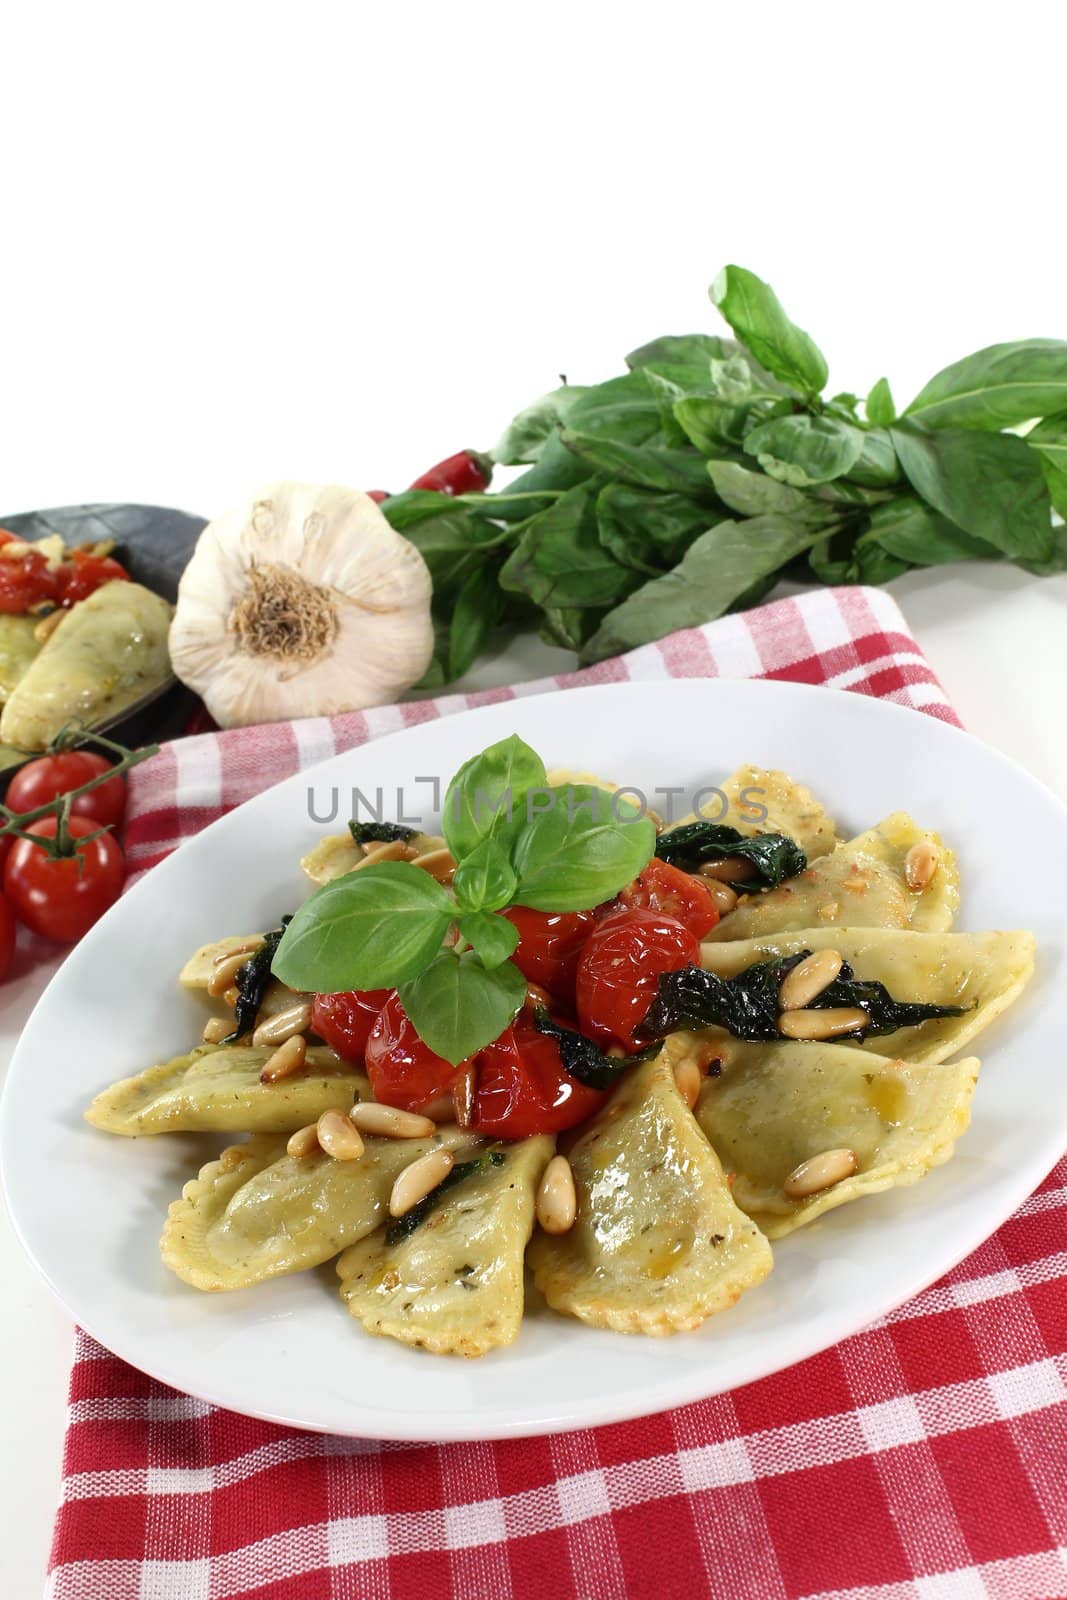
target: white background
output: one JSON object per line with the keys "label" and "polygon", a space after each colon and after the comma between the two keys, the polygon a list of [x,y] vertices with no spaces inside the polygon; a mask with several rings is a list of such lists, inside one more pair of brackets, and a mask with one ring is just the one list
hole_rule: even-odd
{"label": "white background", "polygon": [[[1029,335],[1067,336],[1062,211],[1064,17],[1057,5],[659,4],[407,5],[24,6],[1,24],[0,512],[106,498],[173,504],[209,515],[280,475],[395,489],[455,447],[490,447],[512,413],[565,374],[578,383],[620,371],[624,351],[659,333],[716,328],[705,288],[723,263],[736,260],[764,275],[829,356],[832,384],[862,393],[885,372],[901,404],[941,365],[986,343]],[[1062,704],[1067,654],[1067,583],[978,565],[901,579],[893,588],[968,724],[1067,794]],[[57,1479],[69,1328],[6,1234],[0,1240],[5,1302],[0,1351],[8,1399],[0,1450],[12,1600],[39,1593]],[[11,984],[0,1000],[0,1026],[14,1035],[41,975]],[[530,675],[550,659],[525,646],[485,669],[497,676]]]}

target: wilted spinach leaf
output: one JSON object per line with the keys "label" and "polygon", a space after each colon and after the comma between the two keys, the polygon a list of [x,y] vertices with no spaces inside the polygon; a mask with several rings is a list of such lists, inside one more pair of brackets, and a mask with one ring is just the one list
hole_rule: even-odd
{"label": "wilted spinach leaf", "polygon": [[406,842],[415,836],[416,832],[414,828],[392,822],[360,822],[350,819],[347,825],[352,838],[357,844],[364,845],[369,843]]}
{"label": "wilted spinach leaf", "polygon": [[255,1028],[259,1010],[272,975],[272,963],[284,933],[292,918],[288,915],[281,918],[279,927],[267,933],[262,943],[243,965],[239,968],[234,981],[238,996],[235,1007],[235,1026],[233,1031],[223,1039],[222,1044],[234,1044],[242,1035],[252,1032]]}
{"label": "wilted spinach leaf", "polygon": [[746,835],[727,825],[700,820],[672,828],[658,836],[654,852],[657,857],[688,872],[695,872],[703,864],[729,856],[740,856],[757,868],[757,879],[739,879],[734,887],[749,890],[774,888],[786,879],[804,871],[807,865],[805,853],[795,841],[781,834],[765,833]]}
{"label": "wilted spinach leaf", "polygon": [[573,1077],[587,1087],[604,1090],[612,1087],[622,1073],[634,1064],[638,1057],[632,1056],[617,1058],[606,1055],[594,1042],[578,1032],[554,1022],[545,1008],[537,1006],[533,1013],[534,1024],[538,1031],[557,1041],[563,1067]]}
{"label": "wilted spinach leaf", "polygon": [[493,1148],[470,1160],[456,1163],[438,1185],[386,1229],[385,1240],[387,1245],[394,1246],[410,1236],[426,1219],[435,1208],[443,1196],[477,1172],[489,1166],[498,1167],[504,1165],[507,1158],[505,1151]]}

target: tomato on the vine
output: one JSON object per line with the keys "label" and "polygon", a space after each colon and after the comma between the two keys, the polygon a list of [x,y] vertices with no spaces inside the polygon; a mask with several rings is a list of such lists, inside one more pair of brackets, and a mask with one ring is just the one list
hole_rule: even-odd
{"label": "tomato on the vine", "polygon": [[[10,809],[19,812],[31,811],[81,786],[110,769],[112,763],[98,753],[84,750],[71,750],[43,756],[29,762],[14,775],[8,787],[6,803]],[[91,818],[99,825],[115,827],[122,823],[126,802],[126,785],[124,776],[115,776],[72,802],[71,815]]]}
{"label": "tomato on the vine", "polygon": [[606,1099],[606,1092],[584,1086],[564,1069],[556,1040],[538,1031],[528,1012],[522,1012],[500,1037],[477,1053],[471,1129],[485,1136],[518,1139],[541,1133],[555,1133],[571,1127],[591,1116]]}
{"label": "tomato on the vine", "polygon": [[16,938],[16,928],[15,919],[10,906],[4,897],[0,894],[0,981],[6,978],[12,965]]}
{"label": "tomato on the vine", "polygon": [[513,905],[502,913],[519,931],[520,941],[511,959],[528,980],[541,986],[553,997],[569,1006],[573,1005],[578,962],[581,950],[597,920],[595,911],[561,912],[544,912]]}
{"label": "tomato on the vine", "polygon": [[416,1112],[450,1090],[458,1069],[431,1050],[421,1039],[403,1009],[395,990],[389,995],[372,1028],[365,1050],[365,1066],[376,1101]]}
{"label": "tomato on the vine", "polygon": [[379,1015],[393,991],[383,989],[316,994],[312,1002],[311,1029],[345,1061],[362,1061],[366,1053],[368,1041]]}
{"label": "tomato on the vine", "polygon": [[700,940],[717,925],[720,915],[706,883],[702,879],[654,856],[626,893],[625,904],[632,908],[650,909],[664,913],[682,922]]}
{"label": "tomato on the vine", "polygon": [[602,919],[586,944],[579,961],[577,983],[577,1014],[581,1031],[601,1043],[620,1045],[629,1053],[642,1047],[636,1032],[656,997],[660,973],[699,963],[699,940],[679,919],[651,909],[620,910]]}
{"label": "tomato on the vine", "polygon": [[[76,842],[97,831],[98,824],[87,817],[70,817],[67,828],[74,842],[74,854],[51,857],[44,846],[26,838],[15,838],[4,868],[4,893],[19,919],[34,931],[57,943],[72,943],[81,938],[119,896],[126,875],[123,853],[110,833],[101,833],[84,843]],[[30,825],[26,832],[42,840],[56,838],[57,817],[47,816]]]}
{"label": "tomato on the vine", "polygon": [[129,581],[129,572],[113,557],[95,554],[90,550],[75,549],[59,570],[60,585],[59,602],[61,606],[68,608],[87,597],[106,583],[113,581]]}

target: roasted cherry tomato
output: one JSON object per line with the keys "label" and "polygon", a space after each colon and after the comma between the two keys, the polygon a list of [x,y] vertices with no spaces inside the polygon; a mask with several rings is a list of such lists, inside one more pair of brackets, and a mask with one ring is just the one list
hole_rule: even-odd
{"label": "roasted cherry tomato", "polygon": [[719,922],[719,912],[704,881],[654,856],[625,894],[625,904],[632,908],[646,908],[662,912],[682,922],[700,940]]}
{"label": "roasted cherry tomato", "polygon": [[363,1061],[371,1032],[382,1009],[393,991],[387,990],[372,990],[317,994],[312,1002],[311,1030],[325,1041],[339,1056],[348,1061]]}
{"label": "roasted cherry tomato", "polygon": [[[0,612],[21,614],[44,602],[54,602],[59,598],[61,582],[58,572],[49,569],[46,557],[39,551],[27,546],[24,554],[0,558]],[[9,534],[1,543],[8,546],[21,542]]]}
{"label": "roasted cherry tomato", "polygon": [[[75,845],[75,855],[51,858],[42,846],[21,837],[13,842],[4,869],[4,893],[18,918],[34,931],[58,943],[72,943],[81,938],[119,896],[125,877],[125,861],[121,850],[110,833],[100,834],[87,843]],[[96,832],[99,825],[90,818],[70,817],[68,828],[75,841]],[[30,825],[27,832],[43,839],[56,837],[57,819],[49,815]]]}
{"label": "roasted cherry tomato", "polygon": [[[16,927],[14,915],[6,899],[0,894],[0,981],[6,978],[11,968],[14,953],[16,936]],[[6,839],[1,841],[5,846],[8,842]]]}
{"label": "roasted cherry tomato", "polygon": [[583,1085],[564,1070],[557,1041],[537,1031],[529,1014],[523,1011],[499,1038],[476,1055],[476,1084],[473,1102],[472,1128],[482,1135],[512,1139],[561,1131],[586,1119],[605,1101],[606,1093]]}
{"label": "roasted cherry tomato", "polygon": [[[41,757],[29,762],[13,776],[7,791],[6,804],[15,812],[29,812],[77,788],[108,770],[112,764],[101,755],[91,751],[71,750]],[[93,818],[99,825],[116,826],[122,823],[126,802],[126,785],[124,777],[116,776],[72,802],[71,815]]]}
{"label": "roasted cherry tomato", "polygon": [[368,1039],[365,1055],[365,1065],[375,1099],[402,1109],[416,1111],[449,1091],[458,1069],[434,1053],[421,1039],[404,1012],[396,992],[392,992],[379,1014]]}
{"label": "roasted cherry tomato", "polygon": [[526,978],[547,990],[551,996],[569,1007],[573,1005],[578,960],[583,946],[597,920],[595,911],[549,913],[514,905],[503,913],[519,932],[520,940],[512,959]]}
{"label": "roasted cherry tomato", "polygon": [[678,919],[650,909],[622,910],[602,919],[586,943],[579,961],[577,981],[577,1014],[581,1031],[601,1043],[620,1045],[629,1052],[642,1047],[636,1031],[655,999],[660,973],[699,963],[699,939]]}
{"label": "roasted cherry tomato", "polygon": [[105,584],[112,581],[129,581],[129,574],[121,564],[112,557],[97,555],[88,550],[75,549],[59,570],[60,587],[59,600],[61,606],[69,608]]}

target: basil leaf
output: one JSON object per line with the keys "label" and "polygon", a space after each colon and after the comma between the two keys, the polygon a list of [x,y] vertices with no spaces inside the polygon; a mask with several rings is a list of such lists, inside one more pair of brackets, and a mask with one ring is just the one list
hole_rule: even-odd
{"label": "basil leaf", "polygon": [[[682,1026],[718,1026],[742,1039],[765,1042],[782,1039],[778,1026],[780,985],[784,976],[811,952],[806,951],[756,964],[728,979],[694,966],[660,975],[656,998],[640,1029],[643,1038],[660,1038]],[[811,1008],[858,1007],[866,1011],[871,1022],[846,1037],[857,1040],[883,1035],[930,1020],[962,1015],[967,1008],[896,1001],[880,982],[856,980],[851,965],[844,963],[837,978],[811,1004]]]}
{"label": "basil leaf", "polygon": [[393,527],[418,549],[426,563],[433,581],[435,608],[443,601],[457,594],[473,572],[484,569],[488,553],[511,540],[511,533],[494,525],[450,496],[432,491],[407,491],[384,502],[382,510]]}
{"label": "basil leaf", "polygon": [[492,452],[491,459],[501,465],[531,464],[537,461],[546,441],[564,421],[572,408],[588,390],[580,386],[565,385],[541,397],[518,413]]}
{"label": "basil leaf", "polygon": [[543,911],[572,911],[590,909],[607,900],[635,878],[652,856],[656,835],[652,820],[638,815],[635,806],[596,787],[576,784],[554,789],[552,808],[532,817],[517,835],[512,858],[520,881],[514,898],[518,904]]}
{"label": "basil leaf", "polygon": [[554,1022],[545,1007],[536,1007],[533,1013],[533,1022],[538,1031],[556,1041],[559,1048],[561,1063],[568,1074],[587,1087],[603,1090],[611,1088],[623,1073],[648,1053],[617,1058],[606,1055],[594,1042],[579,1032]]}
{"label": "basil leaf", "polygon": [[601,543],[619,563],[648,575],[657,575],[676,564],[699,534],[722,518],[717,513],[687,496],[641,489],[622,483],[611,483],[601,488],[596,501],[596,516]]}
{"label": "basil leaf", "polygon": [[777,573],[782,566],[812,546],[821,537],[818,529],[790,518],[769,515],[740,520],[722,521],[697,538],[675,569],[644,584],[608,614],[580,653],[585,664],[661,638],[675,629],[698,626],[717,617],[735,606],[753,585]]}
{"label": "basil leaf", "polygon": [[877,542],[889,553],[912,565],[927,566],[967,559],[998,559],[1001,553],[990,545],[966,533],[914,496],[906,494],[871,511],[869,532],[862,537]]}
{"label": "basil leaf", "polygon": [[876,382],[868,394],[865,404],[866,415],[871,424],[880,428],[888,428],[896,419],[896,410],[888,380],[883,377]]}
{"label": "basil leaf", "polygon": [[545,643],[578,652],[595,631],[600,619],[606,613],[604,608],[561,608],[546,605],[543,615],[540,636]]}
{"label": "basil leaf", "polygon": [[393,822],[361,822],[350,819],[347,825],[353,841],[358,844],[389,842],[406,842],[415,836],[417,829]]}
{"label": "basil leaf", "polygon": [[1067,412],[1060,415],[1047,418],[1032,428],[1026,436],[1026,443],[1037,450],[1052,503],[1059,515],[1067,521]]}
{"label": "basil leaf", "polygon": [[642,369],[642,375],[656,400],[659,413],[659,432],[663,443],[671,447],[685,446],[689,441],[674,412],[675,404],[686,396],[686,389],[682,384],[655,369]]}
{"label": "basil leaf", "polygon": [[702,864],[729,856],[739,856],[757,868],[757,879],[739,879],[731,886],[745,890],[775,888],[787,878],[803,872],[808,864],[805,853],[795,841],[783,835],[772,833],[743,834],[729,825],[700,820],[670,829],[657,837],[655,854],[658,858],[689,872],[696,871]]}
{"label": "basil leaf", "polygon": [[740,339],[773,375],[800,390],[815,393],[821,392],[827,380],[828,371],[825,359],[810,336],[790,322],[772,289],[753,273],[734,264],[723,269],[709,290],[711,300]]}
{"label": "basil leaf", "polygon": [[906,416],[938,429],[948,426],[996,431],[1067,408],[1067,342],[1047,339],[1034,339],[989,346],[943,369],[930,380],[906,409]]}
{"label": "basil leaf", "polygon": [[707,462],[707,470],[720,498],[732,509],[750,517],[771,513],[824,526],[828,520],[826,508],[821,506],[800,490],[731,461],[715,460]]}
{"label": "basil leaf", "polygon": [[600,542],[593,493],[583,485],[564,494],[553,506],[524,524],[519,541],[501,570],[500,581],[505,590],[522,593],[541,606],[573,607],[614,605],[637,584],[632,571],[618,563]]}
{"label": "basil leaf", "polygon": [[664,336],[648,343],[629,353],[625,358],[627,367],[632,370],[653,365],[669,364],[681,367],[699,368],[706,375],[712,359],[722,359],[737,349],[731,341],[707,334],[693,334],[676,336]]}
{"label": "basil leaf", "polygon": [[447,682],[451,682],[468,671],[490,639],[499,621],[502,597],[499,582],[499,569],[495,564],[487,563],[469,574],[452,605],[448,633]]}
{"label": "basil leaf", "polygon": [[565,420],[565,427],[626,444],[641,445],[651,442],[661,442],[661,401],[646,372],[631,372],[586,389],[580,399],[570,410]]}
{"label": "basil leaf", "polygon": [[460,955],[445,949],[417,976],[399,986],[398,993],[402,1007],[424,1043],[436,1054],[456,1066],[497,1038],[511,1024],[526,999],[526,978],[508,961],[489,972],[473,950]]}
{"label": "basil leaf", "polygon": [[477,911],[460,916],[458,925],[461,935],[472,947],[486,969],[491,971],[509,959],[513,954],[519,942],[519,933],[514,924],[505,918],[488,911]]}
{"label": "basil leaf", "polygon": [[1014,558],[1047,559],[1052,549],[1050,502],[1040,462],[1031,447],[1022,439],[1010,434],[991,434],[952,428],[929,432],[908,424],[892,429],[893,442],[906,477],[920,497],[960,528]]}
{"label": "basil leaf", "polygon": [[527,790],[548,786],[544,765],[538,755],[515,734],[487,748],[462,765],[453,778],[446,793],[442,821],[444,837],[458,865],[484,840],[491,837],[507,847],[524,821],[524,803]]}
{"label": "basil leaf", "polygon": [[560,442],[594,470],[639,487],[708,494],[708,482],[703,460],[695,450],[669,449],[643,445],[633,445],[569,427],[560,432]]}
{"label": "basil leaf", "polygon": [[748,454],[756,456],[763,470],[777,480],[801,488],[844,476],[856,466],[863,452],[865,436],[860,429],[828,416],[794,415],[772,419],[758,425],[746,434],[743,448]]}
{"label": "basil leaf", "polygon": [[760,419],[768,409],[764,402],[747,402],[740,406],[713,396],[689,396],[675,402],[674,414],[680,428],[696,449],[704,456],[720,456],[725,452],[737,452],[742,446],[745,430],[751,416]]}
{"label": "basil leaf", "polygon": [[565,447],[557,430],[545,443],[537,461],[509,485],[507,495],[527,495],[550,492],[557,495],[589,479],[593,474],[593,467]]}
{"label": "basil leaf", "polygon": [[452,887],[460,910],[465,912],[494,911],[509,904],[515,891],[517,880],[505,846],[497,837],[489,836],[484,838],[458,862],[453,878]]}
{"label": "basil leaf", "polygon": [[849,478],[862,485],[878,488],[900,483],[902,474],[889,432],[881,428],[873,428],[862,433],[862,448],[860,456],[849,471]]}
{"label": "basil leaf", "polygon": [[874,586],[883,585],[902,575],[910,569],[910,563],[895,556],[876,542],[872,542],[865,536],[857,540],[855,548],[855,563],[856,581]]}
{"label": "basil leaf", "polygon": [[295,913],[282,938],[272,965],[273,974],[293,989],[308,992],[332,992],[393,987],[411,978],[432,960],[454,918],[455,906],[447,891],[427,873],[406,862],[382,862],[333,880],[316,891]]}

